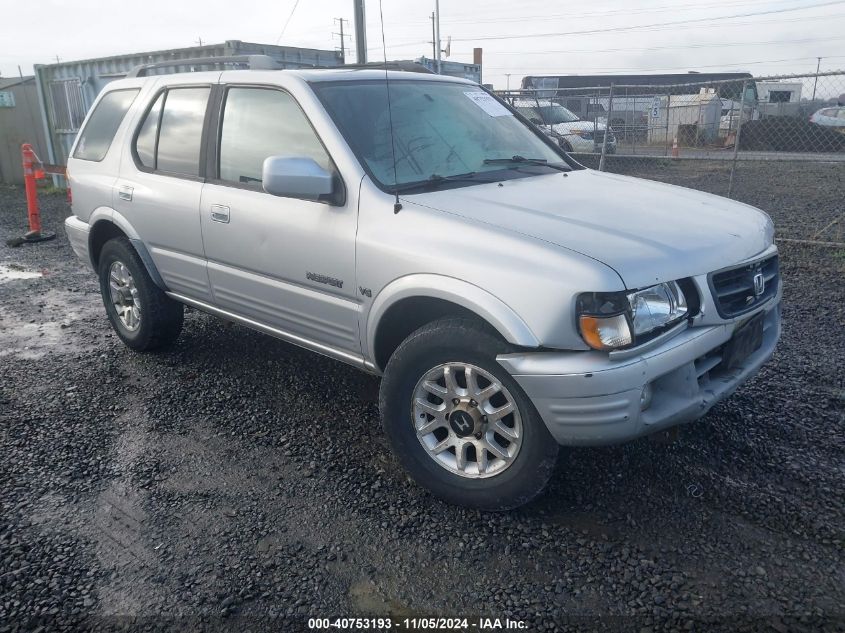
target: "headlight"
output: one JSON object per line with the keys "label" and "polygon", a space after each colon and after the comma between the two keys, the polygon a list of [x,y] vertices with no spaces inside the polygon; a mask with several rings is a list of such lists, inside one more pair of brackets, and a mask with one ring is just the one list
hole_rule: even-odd
{"label": "headlight", "polygon": [[638,344],[684,319],[688,313],[686,297],[677,282],[673,281],[630,292],[606,293],[586,293],[579,296],[577,306],[579,327],[583,338],[590,347],[600,350],[613,350]]}

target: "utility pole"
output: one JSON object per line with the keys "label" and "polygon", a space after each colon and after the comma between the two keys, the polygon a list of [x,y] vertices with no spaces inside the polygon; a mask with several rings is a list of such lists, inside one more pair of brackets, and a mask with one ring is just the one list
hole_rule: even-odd
{"label": "utility pole", "polygon": [[346,63],[345,58],[345,38],[350,35],[344,33],[344,22],[348,22],[348,20],[341,18],[334,18],[335,22],[339,22],[339,33],[333,33],[333,35],[338,35],[340,38],[340,43],[341,63],[344,64]]}
{"label": "utility pole", "polygon": [[816,76],[814,81],[814,85],[812,99],[814,101],[816,97],[816,92],[818,80],[818,74],[820,70],[820,63],[822,59],[822,57],[818,57],[817,59],[817,63]]}
{"label": "utility pole", "polygon": [[436,43],[435,51],[436,69],[437,74],[442,74],[441,53],[440,26],[440,21],[439,0],[435,0],[435,34],[434,38]]}
{"label": "utility pole", "polygon": [[198,38],[195,42],[198,46],[202,47],[203,45],[203,41],[200,35]]}
{"label": "utility pole", "polygon": [[432,24],[432,60],[436,60],[437,56],[437,46],[436,35],[435,18],[435,14],[433,11],[430,17]]}
{"label": "utility pole", "polygon": [[356,63],[361,64],[367,64],[367,58],[366,29],[366,24],[364,0],[353,0],[354,8],[354,17],[356,48]]}

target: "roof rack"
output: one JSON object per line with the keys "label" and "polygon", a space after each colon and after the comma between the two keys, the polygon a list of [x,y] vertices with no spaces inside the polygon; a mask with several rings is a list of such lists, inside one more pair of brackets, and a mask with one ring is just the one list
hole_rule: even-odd
{"label": "roof rack", "polygon": [[126,74],[126,78],[148,76],[148,71],[161,68],[172,68],[182,66],[203,66],[236,65],[245,66],[249,69],[262,70],[277,70],[282,68],[281,64],[269,55],[239,55],[237,56],[227,56],[180,59],[175,59],[136,66]]}
{"label": "roof rack", "polygon": [[380,62],[369,62],[365,64],[347,64],[337,67],[337,69],[367,69],[384,70],[382,69],[430,74],[436,74],[431,70],[422,64],[415,61],[401,60],[396,61]]}

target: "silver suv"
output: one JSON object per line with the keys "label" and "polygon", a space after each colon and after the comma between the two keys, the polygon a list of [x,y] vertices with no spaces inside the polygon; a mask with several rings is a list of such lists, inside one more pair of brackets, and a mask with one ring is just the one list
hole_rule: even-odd
{"label": "silver suv", "polygon": [[180,334],[185,304],[383,376],[379,395],[383,427],[400,462],[415,480],[446,501],[497,511],[522,505],[542,491],[554,468],[559,445],[604,445],[630,440],[699,418],[757,371],[772,354],[779,336],[781,288],[772,221],[757,209],[713,195],[583,168],[520,114],[472,82],[435,75],[351,69],[294,71],[238,70],[132,77],[111,83],[98,98],[77,139],[68,166],[74,213],[65,223],[74,251],[97,272],[107,315],[118,336],[133,350],[146,351],[171,343]]}

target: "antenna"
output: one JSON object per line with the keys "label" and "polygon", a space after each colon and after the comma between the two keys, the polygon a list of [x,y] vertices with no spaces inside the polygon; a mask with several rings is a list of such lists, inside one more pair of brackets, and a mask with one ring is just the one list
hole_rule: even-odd
{"label": "antenna", "polygon": [[383,15],[382,6],[382,0],[379,0],[379,6],[380,22],[382,39],[386,89],[389,123],[391,146],[392,158],[394,174],[394,192],[395,196],[394,209],[394,214],[397,214],[402,208],[399,198],[398,191],[398,178],[393,125],[391,101],[390,97],[388,68],[387,61]]}

